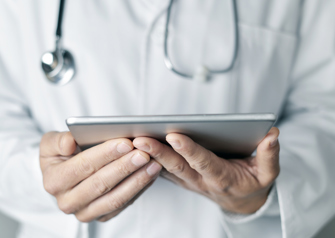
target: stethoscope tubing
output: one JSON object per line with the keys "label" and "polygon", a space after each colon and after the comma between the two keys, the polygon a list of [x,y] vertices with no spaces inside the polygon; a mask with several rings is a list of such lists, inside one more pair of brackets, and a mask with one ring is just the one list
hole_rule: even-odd
{"label": "stethoscope tubing", "polygon": [[[190,79],[191,79],[195,76],[180,71],[175,68],[169,56],[168,49],[169,30],[171,11],[174,0],[170,0],[167,10],[165,29],[164,44],[164,61],[167,68],[175,73],[180,76]],[[238,12],[237,7],[236,0],[232,0],[233,10],[234,32],[234,49],[233,53],[232,58],[229,65],[225,68],[218,70],[214,70],[208,69],[210,75],[211,74],[222,74],[232,70],[236,61],[239,49],[239,40],[238,19]]]}
{"label": "stethoscope tubing", "polygon": [[58,16],[56,32],[56,37],[60,39],[61,39],[62,35],[62,25],[64,9],[65,4],[65,0],[60,0],[59,12]]}
{"label": "stethoscope tubing", "polygon": [[[74,76],[76,71],[75,64],[72,54],[68,50],[63,49],[62,44],[62,25],[64,12],[65,0],[60,0],[60,3],[58,16],[56,32],[56,48],[54,52],[48,52],[45,54],[54,54],[58,58],[49,65],[51,65],[56,62],[56,67],[51,70],[51,71],[43,67],[44,62],[42,56],[42,68],[48,80],[53,83],[60,85],[63,85],[70,81]],[[216,74],[222,74],[232,70],[236,61],[239,49],[239,42],[238,19],[238,14],[236,0],[231,0],[232,2],[233,13],[234,31],[234,48],[232,58],[228,66],[222,69],[217,70],[209,69],[202,65],[202,70],[200,77],[202,82],[207,79],[209,75]],[[169,53],[168,43],[169,37],[169,28],[171,15],[171,11],[174,1],[175,0],[170,0],[167,10],[165,27],[164,38],[164,61],[167,68],[176,74],[185,78],[190,79],[197,79],[198,74],[193,75],[186,73],[180,71],[175,68],[170,58]],[[66,60],[63,58],[66,57]],[[47,68],[50,66],[46,66]]]}

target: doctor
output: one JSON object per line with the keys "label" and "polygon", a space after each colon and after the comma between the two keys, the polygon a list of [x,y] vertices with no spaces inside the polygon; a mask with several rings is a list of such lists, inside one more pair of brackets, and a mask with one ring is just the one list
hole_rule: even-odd
{"label": "doctor", "polygon": [[[286,1],[280,0],[249,2],[237,1],[239,42],[237,59],[230,70],[221,74],[212,74],[209,80],[204,82],[187,79],[168,70],[164,63],[164,36],[168,1],[135,0],[127,1],[89,1],[73,0],[66,3],[63,22],[63,46],[70,50],[75,60],[77,72],[73,80],[61,87],[49,82],[40,68],[40,57],[46,51],[54,47],[54,33],[57,19],[58,1],[5,1],[0,2],[0,144],[1,158],[0,209],[21,222],[19,237],[268,237],[312,237],[335,213],[334,161],[335,149],[335,48],[335,2],[326,0]],[[126,139],[113,140],[79,153],[70,132],[57,132],[67,130],[63,119],[73,116],[214,113],[247,113],[273,112],[280,116],[277,125],[281,132],[279,152],[278,130],[273,128],[259,146],[255,157],[242,160],[224,160],[194,143],[186,136],[171,134],[167,136],[170,148],[150,138],[137,138],[132,142]],[[171,61],[177,70],[191,74],[199,69],[199,65],[205,65],[207,69],[220,69],[230,65],[235,47],[233,6],[231,0],[191,1],[176,1],[172,7],[169,28],[169,53]]]}

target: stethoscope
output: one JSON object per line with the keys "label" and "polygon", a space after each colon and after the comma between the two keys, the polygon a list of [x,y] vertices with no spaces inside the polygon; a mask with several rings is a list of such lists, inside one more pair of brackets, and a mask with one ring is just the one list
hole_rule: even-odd
{"label": "stethoscope", "polygon": [[[56,33],[56,46],[54,51],[44,53],[41,59],[42,69],[47,79],[51,82],[57,85],[63,85],[68,83],[75,76],[76,70],[74,59],[70,52],[62,47],[62,24],[65,0],[60,0],[59,14],[58,17]],[[217,74],[222,74],[231,70],[234,66],[237,57],[238,51],[239,32],[238,31],[238,18],[236,0],[232,0],[233,10],[234,32],[235,39],[234,40],[234,49],[231,61],[225,68],[216,70],[209,69],[205,66],[202,65],[198,67],[193,75],[182,72],[174,67],[169,55],[168,50],[169,26],[170,22],[171,10],[174,0],[170,0],[167,11],[164,39],[164,61],[167,68],[176,74],[185,78],[203,82],[210,78],[210,75]]]}

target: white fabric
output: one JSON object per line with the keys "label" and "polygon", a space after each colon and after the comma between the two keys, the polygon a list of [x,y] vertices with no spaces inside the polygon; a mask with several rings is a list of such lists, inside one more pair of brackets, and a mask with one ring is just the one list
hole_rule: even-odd
{"label": "white fabric", "polygon": [[[55,31],[59,1],[31,0],[1,0],[0,5],[0,209],[23,223],[18,237],[85,237],[89,235],[99,238],[112,237],[221,237],[312,237],[335,213],[334,161],[335,149],[335,0],[272,0],[238,1],[240,42],[238,59],[233,70],[226,74],[216,75],[208,82],[201,83],[181,78],[166,69],[163,59],[164,26],[167,1],[139,0],[101,0],[97,1],[79,0],[67,1],[64,18],[64,46],[74,54],[78,71],[74,80],[63,87],[57,87],[46,81],[40,66],[40,58],[43,53],[54,48]],[[80,224],[73,215],[64,215],[58,208],[53,198],[44,191],[38,159],[38,145],[42,134],[52,130],[67,130],[64,120],[71,116],[212,113],[244,113],[273,112],[280,116],[279,120],[281,151],[280,157],[281,171],[269,200],[256,214],[240,219],[232,219],[215,204],[204,197],[178,187],[161,178],[131,206],[115,218],[105,223]],[[172,61],[178,69],[191,73],[201,64],[211,69],[221,68],[229,63],[233,46],[231,14],[231,0],[193,0],[176,2],[173,8],[170,30],[169,49]]]}

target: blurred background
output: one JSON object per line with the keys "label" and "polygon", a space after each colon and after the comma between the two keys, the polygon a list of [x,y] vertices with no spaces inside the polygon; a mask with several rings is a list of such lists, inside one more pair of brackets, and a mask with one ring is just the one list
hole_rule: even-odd
{"label": "blurred background", "polygon": [[[0,212],[0,238],[14,238],[17,230],[18,230],[19,226],[19,224],[5,215]],[[323,230],[322,230],[314,237],[317,238],[335,238],[335,217],[331,222],[326,225]]]}

